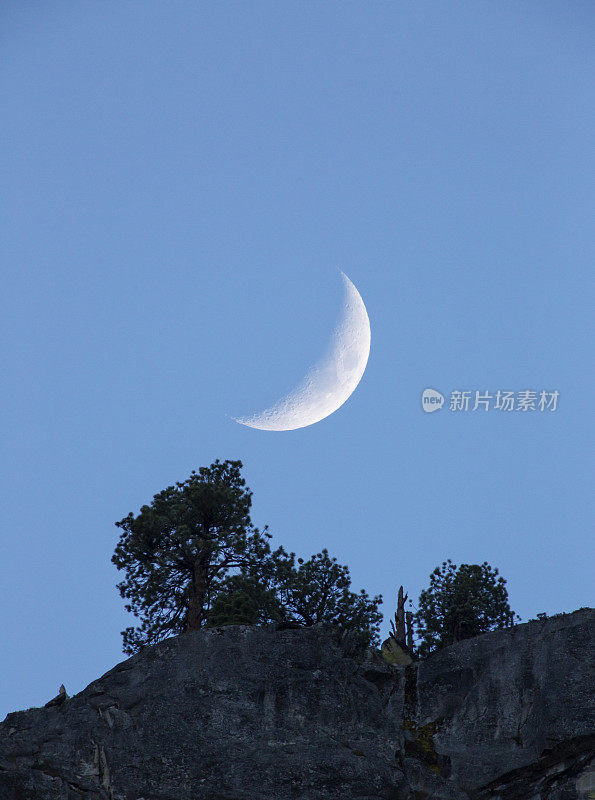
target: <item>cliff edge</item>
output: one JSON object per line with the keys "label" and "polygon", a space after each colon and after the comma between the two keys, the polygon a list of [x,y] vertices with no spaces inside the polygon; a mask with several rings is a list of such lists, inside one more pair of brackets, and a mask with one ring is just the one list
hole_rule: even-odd
{"label": "cliff edge", "polygon": [[443,649],[424,661],[404,668],[385,663],[374,650],[358,655],[348,639],[329,627],[278,630],[273,626],[206,629],[166,640],[119,664],[75,696],[51,707],[12,713],[0,724],[0,800],[591,800],[595,798],[594,609],[582,610],[497,631]]}

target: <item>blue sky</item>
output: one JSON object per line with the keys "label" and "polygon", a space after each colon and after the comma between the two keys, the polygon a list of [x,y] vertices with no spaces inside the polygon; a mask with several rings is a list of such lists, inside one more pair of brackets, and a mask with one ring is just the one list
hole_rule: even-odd
{"label": "blue sky", "polygon": [[[0,423],[2,467],[0,713],[45,703],[63,681],[71,695],[122,659],[120,630],[131,621],[115,588],[120,576],[109,561],[119,534],[113,523],[213,459],[240,458],[254,495],[253,522],[270,527],[273,541],[306,558],[323,547],[350,567],[354,589],[384,594],[385,635],[399,583],[416,599],[441,560],[493,564],[507,578],[511,606],[526,620],[542,611],[553,614],[592,604],[592,431],[588,419],[594,393],[589,343],[592,313],[594,119],[593,6],[578,2],[180,2],[25,3],[4,2],[0,20],[2,129],[2,397]],[[368,308],[373,336],[369,364],[358,389],[339,411],[314,426],[281,434],[248,429],[230,419],[263,409],[298,383],[326,347],[342,305],[339,267],[355,282]],[[426,387],[450,391],[558,390],[556,412],[422,412],[419,396]]]}

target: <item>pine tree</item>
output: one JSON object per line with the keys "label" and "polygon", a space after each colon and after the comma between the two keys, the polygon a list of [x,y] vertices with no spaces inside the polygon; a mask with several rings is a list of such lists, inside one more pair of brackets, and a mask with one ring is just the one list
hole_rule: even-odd
{"label": "pine tree", "polygon": [[420,593],[419,608],[415,615],[419,645],[418,653],[423,657],[441,647],[496,629],[512,625],[515,618],[521,619],[510,609],[505,579],[485,561],[480,565],[463,564],[459,567],[449,559],[430,574],[430,587]]}
{"label": "pine tree", "polygon": [[235,568],[243,569],[266,558],[270,552],[267,529],[262,533],[251,524],[250,511],[252,494],[241,476],[242,461],[216,461],[210,466],[194,471],[186,481],[177,483],[155,495],[151,504],[143,506],[136,517],[132,513],[116,524],[122,532],[111,561],[120,569],[125,571],[125,579],[117,585],[121,595],[127,602],[126,609],[141,619],[141,626],[128,628],[122,632],[125,652],[132,653],[169,635],[206,626],[210,605],[228,574]]}

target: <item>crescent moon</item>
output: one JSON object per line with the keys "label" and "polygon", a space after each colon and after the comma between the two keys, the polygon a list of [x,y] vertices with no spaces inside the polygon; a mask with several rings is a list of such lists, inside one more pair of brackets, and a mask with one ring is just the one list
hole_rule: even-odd
{"label": "crescent moon", "polygon": [[370,321],[363,300],[351,280],[341,270],[344,286],[343,316],[332,335],[330,346],[325,356],[311,368],[297,388],[282,398],[274,405],[261,412],[235,421],[252,428],[271,431],[287,431],[309,426],[327,417],[343,405],[357,387],[364,373],[369,356],[371,339]]}

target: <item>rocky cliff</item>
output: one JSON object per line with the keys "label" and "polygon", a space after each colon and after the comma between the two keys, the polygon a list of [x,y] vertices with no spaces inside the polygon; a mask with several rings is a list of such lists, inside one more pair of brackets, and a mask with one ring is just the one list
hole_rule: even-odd
{"label": "rocky cliff", "polygon": [[322,627],[282,630],[241,626],[200,631],[169,639],[121,663],[77,695],[54,706],[9,714],[0,727],[0,800],[368,800],[584,800],[595,797],[593,675],[595,610],[586,609],[496,632],[448,647],[421,663],[406,667],[387,664],[376,652],[358,653],[335,630]]}

